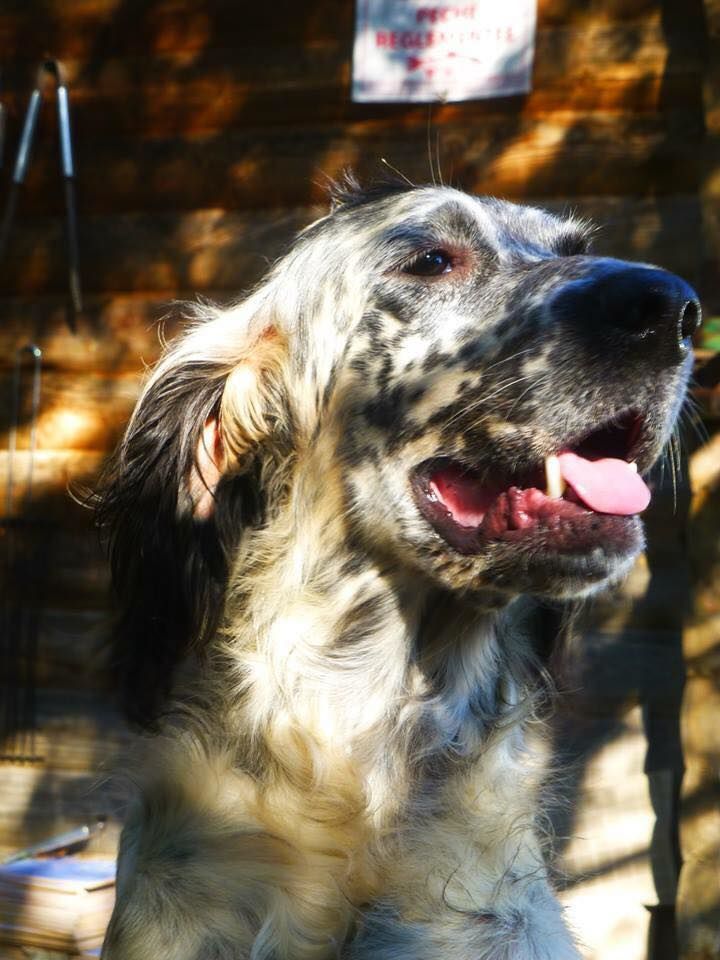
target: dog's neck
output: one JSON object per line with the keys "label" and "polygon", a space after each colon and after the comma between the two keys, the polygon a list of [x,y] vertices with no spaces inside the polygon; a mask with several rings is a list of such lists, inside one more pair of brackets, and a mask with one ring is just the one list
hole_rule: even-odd
{"label": "dog's neck", "polygon": [[230,580],[224,649],[233,666],[244,722],[261,731],[281,730],[284,744],[291,733],[336,758],[356,757],[366,778],[377,765],[437,769],[448,763],[474,758],[493,731],[519,714],[528,700],[523,671],[529,650],[521,632],[504,630],[514,605],[498,610],[456,597],[352,539],[347,527],[341,481],[309,471],[298,473],[288,502],[266,525],[247,540]]}

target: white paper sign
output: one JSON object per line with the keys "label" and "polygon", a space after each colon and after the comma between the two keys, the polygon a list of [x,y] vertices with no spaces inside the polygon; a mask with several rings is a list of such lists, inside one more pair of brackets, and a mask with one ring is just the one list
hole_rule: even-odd
{"label": "white paper sign", "polygon": [[502,96],[527,92],[530,88],[535,39],[536,0],[477,0],[473,2],[429,2],[425,0],[356,0],[356,31],[353,64],[352,98],[359,102],[406,102],[455,101]]}

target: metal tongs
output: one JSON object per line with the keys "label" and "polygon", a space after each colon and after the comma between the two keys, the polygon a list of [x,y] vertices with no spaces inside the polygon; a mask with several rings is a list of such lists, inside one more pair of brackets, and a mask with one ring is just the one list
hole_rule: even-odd
{"label": "metal tongs", "polygon": [[38,71],[36,86],[31,95],[25,117],[15,162],[10,189],[0,229],[0,261],[4,257],[17,206],[19,190],[26,176],[42,100],[42,93],[45,77],[49,75],[56,83],[57,104],[61,157],[61,167],[64,184],[66,215],[66,238],[68,250],[69,289],[72,311],[68,316],[68,325],[73,333],[76,329],[76,316],[82,309],[82,298],[80,280],[77,221],[75,197],[75,172],[71,137],[68,90],[59,61],[50,59],[42,63]]}
{"label": "metal tongs", "polygon": [[19,862],[26,859],[42,857],[83,846],[94,836],[102,832],[106,826],[106,816],[98,816],[92,823],[83,825],[47,839],[15,852],[1,860],[0,864],[7,865]]}

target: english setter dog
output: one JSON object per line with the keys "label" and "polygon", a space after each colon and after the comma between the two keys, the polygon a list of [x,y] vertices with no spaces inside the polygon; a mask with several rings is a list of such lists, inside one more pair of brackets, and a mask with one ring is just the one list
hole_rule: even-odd
{"label": "english setter dog", "polygon": [[138,794],[121,839],[117,902],[101,956],[109,960],[568,960],[580,957],[548,880],[539,798],[544,769],[542,702],[548,689],[527,621],[528,596],[554,601],[585,596],[624,576],[643,547],[642,513],[651,495],[644,478],[667,443],[685,394],[700,311],[697,295],[684,281],[660,268],[589,255],[587,224],[443,187],[378,186],[364,191],[349,181],[337,189],[331,213],[306,228],[247,300],[225,310],[202,304],[187,332],[169,347],[147,382],[120,447],[98,517],[108,534],[130,656],[124,682],[137,707],[150,710],[152,683],[159,678],[178,704],[145,741],[137,768]]}

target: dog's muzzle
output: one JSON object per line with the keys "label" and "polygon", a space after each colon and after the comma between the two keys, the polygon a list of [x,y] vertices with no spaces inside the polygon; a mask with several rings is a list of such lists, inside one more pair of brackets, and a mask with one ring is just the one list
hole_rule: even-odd
{"label": "dog's muzzle", "polygon": [[[550,331],[553,349],[524,412],[518,400],[529,396],[528,377],[520,377],[520,398],[505,396],[506,456],[496,443],[492,460],[473,459],[467,446],[457,460],[446,456],[424,461],[413,474],[413,490],[418,508],[438,534],[461,554],[478,553],[491,543],[522,545],[535,556],[563,555],[590,556],[598,549],[627,558],[639,550],[642,540],[637,518],[649,505],[652,493],[643,476],[655,462],[682,400],[691,361],[691,339],[702,320],[698,295],[684,280],[662,269],[612,259],[579,256],[537,263],[524,274],[513,307],[521,319],[523,299],[547,297],[538,309],[542,320],[539,348]],[[511,433],[526,437],[528,414],[536,437],[543,436],[544,451],[538,443],[525,461]],[[494,415],[504,416],[497,402]]]}

